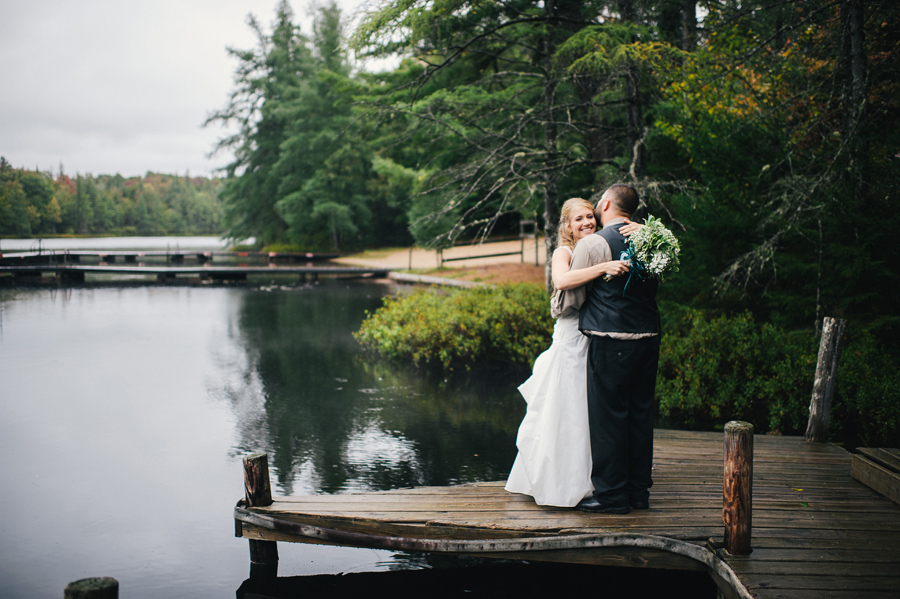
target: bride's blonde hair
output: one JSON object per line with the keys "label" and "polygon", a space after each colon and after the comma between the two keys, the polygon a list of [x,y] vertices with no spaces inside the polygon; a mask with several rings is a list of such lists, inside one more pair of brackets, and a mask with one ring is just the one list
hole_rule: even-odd
{"label": "bride's blonde hair", "polygon": [[572,198],[565,201],[561,209],[559,223],[557,231],[557,247],[568,246],[570,249],[575,247],[575,237],[569,226],[569,222],[573,212],[576,208],[583,207],[593,211],[594,207],[589,201],[582,198]]}

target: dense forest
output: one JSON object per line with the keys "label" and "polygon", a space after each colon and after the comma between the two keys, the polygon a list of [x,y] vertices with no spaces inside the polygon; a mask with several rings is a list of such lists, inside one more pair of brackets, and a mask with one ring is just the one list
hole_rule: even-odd
{"label": "dense forest", "polygon": [[[250,49],[228,48],[236,63],[232,93],[206,121],[233,131],[214,148],[229,161],[221,181],[151,174],[141,178],[66,176],[20,170],[0,161],[0,234],[21,236],[58,233],[172,234],[217,232],[235,240],[253,237],[262,245],[286,244],[304,251],[340,250],[412,244],[434,247],[517,232],[520,220],[536,220],[544,231],[547,255],[553,252],[560,205],[571,196],[595,199],[613,182],[636,185],[643,199],[641,214],[660,217],[680,237],[682,269],[660,292],[668,344],[661,375],[672,413],[707,410],[685,419],[714,421],[711,386],[720,385],[718,401],[757,405],[773,430],[794,431],[809,390],[797,387],[812,379],[817,330],[825,315],[850,320],[835,415],[849,427],[884,426],[878,440],[900,431],[897,360],[900,355],[900,264],[892,237],[900,227],[900,78],[900,3],[892,0],[384,0],[367,4],[353,32],[335,2],[311,3],[312,31],[301,31],[288,0],[281,0],[270,26],[248,16],[257,43]],[[364,68],[369,59],[392,67],[376,72]]]}
{"label": "dense forest", "polygon": [[144,236],[218,234],[222,232],[222,207],[218,197],[222,180],[148,173],[143,177],[77,175],[74,179],[60,171],[55,178],[50,173],[14,168],[0,156],[0,236],[23,237],[58,235],[140,235]]}
{"label": "dense forest", "polygon": [[[551,255],[561,202],[572,196],[594,198],[615,181],[636,185],[644,200],[642,212],[662,218],[682,242],[682,269],[660,292],[665,332],[659,388],[661,412],[682,426],[710,426],[730,418],[749,418],[764,432],[802,433],[815,362],[816,333],[825,315],[850,320],[833,414],[842,442],[886,442],[900,431],[895,361],[900,352],[897,292],[900,269],[891,239],[900,222],[895,206],[900,180],[900,4],[892,0],[396,0],[371,3],[354,31],[346,31],[335,3],[315,5],[312,32],[301,32],[286,1],[279,5],[270,29],[249,18],[258,43],[251,50],[229,49],[238,62],[232,96],[207,122],[231,125],[237,132],[217,146],[232,157],[222,195],[227,235],[312,249],[349,249],[414,242],[432,247],[516,231],[521,219],[539,221]],[[543,310],[487,312],[483,328],[473,321],[483,310],[452,311],[469,296],[436,303],[418,293],[408,303],[392,301],[362,329],[363,344],[402,351],[405,360],[425,360],[439,338],[445,361],[503,355],[513,362],[531,359],[521,354],[523,323],[548,326]],[[529,292],[500,290],[477,304],[524,307]],[[353,66],[367,59],[391,59],[393,67],[375,74]]]}
{"label": "dense forest", "polygon": [[[0,233],[8,235],[223,233],[234,239],[254,237],[262,244],[289,244],[301,250],[341,250],[414,243],[433,247],[517,231],[520,219],[537,219],[546,234],[547,253],[552,252],[559,207],[568,196],[594,197],[615,181],[638,186],[648,212],[662,218],[678,234],[684,248],[681,274],[665,287],[667,302],[731,314],[748,309],[759,319],[792,329],[813,327],[825,315],[853,318],[887,332],[896,328],[899,267],[890,240],[900,221],[894,202],[900,176],[900,79],[900,4],[886,0],[549,0],[545,1],[401,0],[370,4],[351,32],[335,2],[313,5],[312,31],[302,31],[288,2],[283,0],[269,25],[248,17],[257,44],[249,49],[228,48],[237,63],[232,94],[206,121],[234,131],[214,149],[228,157],[222,181],[152,174],[137,178],[52,175],[0,165]],[[377,73],[358,67],[370,59],[387,59],[392,67]]]}
{"label": "dense forest", "polygon": [[[668,298],[685,305],[714,305],[727,311],[744,309],[788,327],[811,326],[825,315],[856,317],[884,323],[897,317],[898,266],[889,240],[900,221],[894,206],[899,174],[900,4],[885,0],[687,0],[541,1],[401,0],[371,5],[354,32],[348,32],[334,2],[317,6],[311,33],[301,32],[288,1],[280,3],[270,29],[249,17],[258,42],[254,49],[229,49],[238,62],[234,89],[224,108],[210,114],[209,122],[231,125],[238,133],[221,140],[218,149],[232,156],[222,194],[227,232],[233,238],[255,237],[264,243],[292,243],[308,249],[347,249],[414,242],[434,246],[516,230],[520,219],[538,219],[547,234],[547,251],[551,253],[559,207],[568,196],[593,197],[614,182],[631,182],[641,190],[648,212],[663,218],[678,234],[686,251],[681,276],[668,286]],[[395,67],[376,74],[353,68],[354,59],[393,58]]]}

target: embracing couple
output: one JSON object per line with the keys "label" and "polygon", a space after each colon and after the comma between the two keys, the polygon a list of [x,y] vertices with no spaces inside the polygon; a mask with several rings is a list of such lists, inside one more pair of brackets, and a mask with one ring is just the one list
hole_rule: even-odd
{"label": "embracing couple", "polygon": [[552,278],[557,291],[551,302],[551,314],[557,319],[551,347],[536,359],[532,376],[519,387],[528,407],[516,440],[519,452],[506,485],[508,491],[530,495],[541,505],[576,507],[584,511],[619,514],[649,507],[653,443],[653,400],[659,355],[660,325],[655,298],[658,284],[654,279],[633,276],[628,282],[629,262],[615,259],[626,249],[627,236],[642,227],[628,220],[638,208],[639,198],[634,187],[617,184],[606,190],[595,206],[580,198],[568,199],[561,209],[557,248],[552,257]]}

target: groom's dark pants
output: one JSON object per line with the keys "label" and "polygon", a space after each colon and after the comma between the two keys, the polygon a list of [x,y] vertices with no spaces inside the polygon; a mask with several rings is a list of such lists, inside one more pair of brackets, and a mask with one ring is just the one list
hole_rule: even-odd
{"label": "groom's dark pants", "polygon": [[624,506],[629,503],[647,501],[652,480],[654,394],[659,358],[659,336],[633,340],[621,340],[600,336],[590,336],[587,382],[588,412],[592,458],[593,464],[591,477],[597,499],[604,505]]}

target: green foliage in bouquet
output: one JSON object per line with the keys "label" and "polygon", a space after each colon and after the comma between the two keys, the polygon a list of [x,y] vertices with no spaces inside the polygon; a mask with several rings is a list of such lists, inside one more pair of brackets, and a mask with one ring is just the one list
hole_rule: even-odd
{"label": "green foliage in bouquet", "polygon": [[461,367],[469,368],[474,365],[510,365],[529,367],[536,357],[550,345],[554,322],[549,314],[549,304],[546,290],[538,284],[508,284],[496,286],[452,291],[445,293],[432,290],[420,290],[405,296],[384,298],[384,305],[373,313],[369,313],[355,336],[362,346],[387,358],[408,361],[417,366],[436,366],[448,371]]}
{"label": "green foliage in bouquet", "polygon": [[663,336],[657,387],[660,415],[671,425],[677,428],[709,430],[719,427],[731,420],[743,420],[752,423],[757,433],[803,434],[808,420],[808,412],[816,362],[816,341],[810,333],[790,333],[770,324],[757,324],[749,313],[708,319],[702,312],[691,312],[676,325],[676,333]]}
{"label": "green foliage in bouquet", "polygon": [[644,226],[628,238],[628,259],[639,262],[638,272],[645,276],[663,281],[679,270],[681,246],[678,240],[672,232],[663,225],[661,221],[653,216],[648,216]]}

